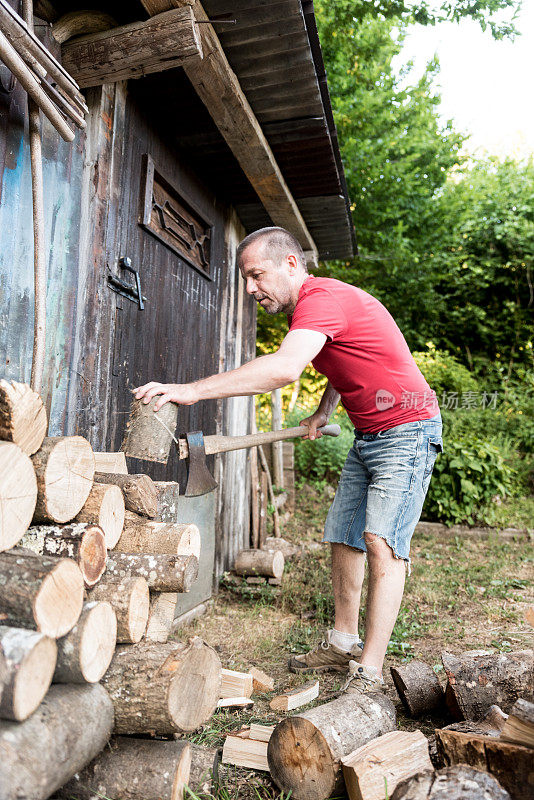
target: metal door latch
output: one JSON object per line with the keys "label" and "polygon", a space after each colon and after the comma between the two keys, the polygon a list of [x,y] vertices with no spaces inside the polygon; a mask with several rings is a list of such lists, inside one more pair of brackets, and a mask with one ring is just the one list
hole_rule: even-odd
{"label": "metal door latch", "polygon": [[114,291],[132,301],[138,303],[139,309],[143,311],[147,298],[142,295],[140,276],[138,270],[132,267],[132,263],[130,257],[121,257],[119,260],[119,267],[132,273],[135,279],[135,287],[110,273],[108,276],[108,285]]}

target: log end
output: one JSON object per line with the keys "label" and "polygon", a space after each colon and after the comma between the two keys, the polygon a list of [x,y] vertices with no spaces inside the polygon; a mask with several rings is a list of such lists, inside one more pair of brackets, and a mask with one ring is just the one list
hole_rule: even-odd
{"label": "log end", "polygon": [[36,476],[31,459],[13,442],[0,441],[0,552],[14,547],[20,540],[31,522],[35,510],[38,492]]}
{"label": "log end", "polygon": [[190,776],[192,753],[190,743],[184,743],[183,747],[177,756],[175,763],[176,770],[173,783],[170,800],[182,800],[186,796],[185,789],[188,784]]}
{"label": "log end", "polygon": [[146,629],[149,615],[150,603],[150,594],[148,584],[145,578],[135,578],[135,584],[132,588],[128,613],[128,623],[129,641],[132,643],[137,643],[141,641]]}
{"label": "log end", "polygon": [[274,555],[272,569],[274,578],[281,578],[284,571],[285,561],[283,553],[281,550],[277,550]]}
{"label": "log end", "polygon": [[[95,468],[93,451],[88,441],[79,435],[70,437],[52,437],[44,440],[43,449],[49,451],[44,473],[42,502],[37,505],[36,521],[50,521],[60,523],[69,522],[80,512],[86,502],[92,487]],[[41,450],[33,457],[37,459]]]}
{"label": "log end", "polygon": [[92,525],[85,530],[80,547],[79,556],[79,565],[85,582],[85,586],[89,588],[95,585],[103,574],[105,570],[107,558],[106,540],[102,528],[97,525]]}
{"label": "log end", "polygon": [[34,618],[39,631],[53,638],[58,638],[67,634],[75,625],[81,613],[83,605],[84,585],[82,573],[77,565],[69,559],[60,559],[58,563],[45,578],[34,601]]}
{"label": "log end", "polygon": [[[176,674],[170,686],[168,701],[169,713],[177,730],[185,733],[193,731],[210,718],[216,709],[221,687],[221,663],[216,651],[196,636],[190,643],[185,658],[182,650],[177,651]],[[166,661],[165,668],[173,669],[173,655]]]}
{"label": "log end", "polygon": [[313,723],[301,717],[292,717],[284,720],[277,725],[270,738],[267,754],[268,763],[272,778],[281,790],[290,793],[293,800],[323,800],[331,795],[335,788],[337,768],[330,749],[323,735]]}
{"label": "log end", "polygon": [[57,646],[55,640],[37,633],[19,629],[18,634],[27,639],[33,638],[36,642],[27,651],[26,655],[19,665],[12,687],[12,718],[17,721],[22,721],[29,717],[38,707],[45,696],[51,684],[57,657]]}
{"label": "log end", "polygon": [[125,505],[122,491],[118,486],[112,485],[107,485],[101,504],[99,522],[104,532],[107,548],[112,549],[116,546],[119,540],[124,526],[125,516]]}
{"label": "log end", "polygon": [[80,671],[87,683],[97,683],[106,672],[113,657],[116,645],[117,631],[117,622],[115,613],[109,602],[102,601],[95,603],[87,615],[80,646]]}

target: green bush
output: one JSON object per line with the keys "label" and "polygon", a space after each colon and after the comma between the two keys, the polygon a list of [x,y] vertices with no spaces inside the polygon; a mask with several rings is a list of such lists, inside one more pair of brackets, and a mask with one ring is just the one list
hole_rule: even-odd
{"label": "green bush", "polygon": [[[299,475],[314,482],[322,481],[337,482],[354,438],[354,428],[344,411],[338,411],[330,420],[331,424],[336,423],[341,426],[341,434],[337,437],[324,436],[315,441],[305,440],[295,440],[295,466]],[[297,407],[286,419],[286,426],[298,425],[300,420],[309,416],[309,412]]]}
{"label": "green bush", "polygon": [[444,392],[455,392],[459,394],[478,390],[479,386],[476,378],[468,368],[459,362],[457,358],[446,351],[438,351],[430,341],[427,345],[428,350],[412,353],[419,368],[432,389],[440,399]]}

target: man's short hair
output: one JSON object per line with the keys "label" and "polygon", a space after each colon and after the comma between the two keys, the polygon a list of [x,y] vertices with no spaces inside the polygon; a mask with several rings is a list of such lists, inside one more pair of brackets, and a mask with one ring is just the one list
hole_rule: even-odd
{"label": "man's short hair", "polygon": [[281,262],[288,254],[293,253],[296,257],[301,267],[307,272],[307,266],[304,252],[299,242],[293,234],[281,227],[265,227],[248,234],[238,246],[236,255],[238,267],[241,266],[243,252],[252,244],[258,240],[262,240],[266,256],[275,263]]}

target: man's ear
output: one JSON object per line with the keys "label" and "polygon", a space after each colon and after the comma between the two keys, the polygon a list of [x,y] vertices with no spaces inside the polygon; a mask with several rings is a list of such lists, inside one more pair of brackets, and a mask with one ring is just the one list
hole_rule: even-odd
{"label": "man's ear", "polygon": [[290,254],[286,257],[290,270],[290,275],[294,275],[298,267],[298,261],[295,255],[291,254]]}

